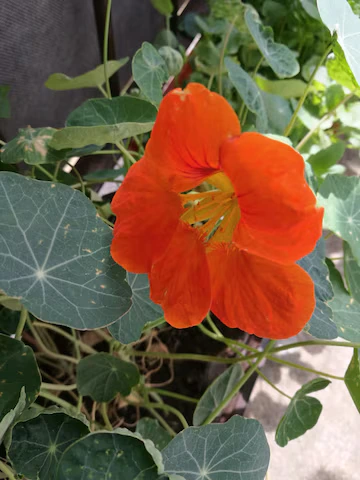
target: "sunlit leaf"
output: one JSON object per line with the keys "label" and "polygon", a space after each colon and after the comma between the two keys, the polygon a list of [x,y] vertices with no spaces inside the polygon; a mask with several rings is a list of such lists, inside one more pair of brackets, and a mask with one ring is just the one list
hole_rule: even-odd
{"label": "sunlit leaf", "polygon": [[[51,74],[45,83],[46,87],[52,90],[68,90],[102,86],[105,82],[105,77],[104,64],[98,66],[94,69],[76,77],[70,77],[62,73],[57,73]],[[110,77],[123,66],[127,63],[128,57],[118,60],[112,60],[107,62],[107,71],[108,77]]]}
{"label": "sunlit leaf", "polygon": [[170,15],[173,11],[174,7],[171,0],[151,0],[151,2],[155,9],[159,11],[161,14],[166,16]]}
{"label": "sunlit leaf", "polygon": [[65,185],[39,181],[9,172],[0,172],[0,218],[1,228],[0,251],[1,266],[0,289],[10,296],[19,298],[24,306],[39,319],[80,329],[92,329],[113,323],[128,311],[131,305],[131,291],[125,280],[125,271],[111,259],[109,251],[112,235],[111,229],[97,216],[94,206],[83,194]]}
{"label": "sunlit leaf", "polygon": [[84,396],[89,395],[94,400],[98,402],[109,402],[119,393],[124,396],[129,395],[133,386],[137,385],[140,379],[138,370],[135,364],[123,361],[118,358],[106,353],[97,353],[84,358],[78,363],[76,380],[80,394]]}
{"label": "sunlit leaf", "polygon": [[270,80],[257,74],[255,80],[258,86],[265,92],[281,96],[288,99],[301,97],[303,94],[307,85],[306,83],[299,79],[279,80]]}
{"label": "sunlit leaf", "polygon": [[11,87],[7,85],[0,85],[0,118],[9,118],[10,116],[10,103],[8,97],[10,90]]}
{"label": "sunlit leaf", "polygon": [[326,66],[330,77],[338,83],[343,86],[351,90],[351,91],[355,91],[359,89],[359,86],[350,68],[343,52],[339,45],[335,45],[333,49],[334,55],[327,60]]}
{"label": "sunlit leaf", "polygon": [[62,454],[66,448],[82,437],[88,434],[89,430],[87,426],[79,420],[69,416],[64,413],[49,413],[45,412],[30,420],[25,422],[20,422],[16,424],[12,431],[12,441],[8,455],[17,473],[25,476],[30,479],[43,480],[55,480],[57,467],[59,461]]}
{"label": "sunlit leaf", "polygon": [[304,385],[296,392],[289,405],[277,428],[275,437],[277,444],[282,447],[286,446],[288,442],[302,435],[308,430],[314,427],[318,420],[322,410],[322,406],[319,400],[307,395],[309,394],[324,389],[329,385],[330,381],[326,379],[317,378]]}
{"label": "sunlit leaf", "polygon": [[360,265],[355,259],[348,244],[344,241],[344,268],[347,285],[353,298],[360,304]]}
{"label": "sunlit leaf", "polygon": [[38,395],[41,381],[33,350],[22,342],[4,335],[0,334],[0,369],[1,373],[0,390],[0,419],[4,417],[8,412],[16,406],[19,400],[21,390],[25,386],[26,400],[26,405],[30,405]]}
{"label": "sunlit leaf", "polygon": [[263,480],[268,468],[270,452],[263,428],[257,420],[249,419],[234,415],[229,421],[223,424],[212,424],[200,427],[189,427],[176,436],[162,452],[164,459],[165,471],[183,476],[185,480],[218,480],[222,479],[231,480]]}
{"label": "sunlit leaf", "polygon": [[338,84],[334,84],[329,86],[326,90],[325,95],[326,105],[329,111],[337,107],[343,101],[345,97],[345,93],[343,87]]}
{"label": "sunlit leaf", "polygon": [[200,426],[208,417],[220,404],[239,381],[243,374],[243,370],[239,364],[235,364],[224,371],[207,389],[199,401],[194,412],[193,419],[193,426]]}
{"label": "sunlit leaf", "polygon": [[51,147],[57,149],[85,147],[92,144],[99,145],[103,145],[107,143],[116,143],[124,138],[129,137],[150,131],[154,123],[157,111],[155,107],[150,103],[144,100],[133,97],[123,96],[110,99],[92,99],[88,100],[70,114],[66,122],[66,128],[60,130],[55,133],[51,142]]}
{"label": "sunlit leaf", "polygon": [[312,167],[314,172],[318,177],[328,172],[331,166],[335,165],[336,163],[340,161],[344,154],[346,149],[346,144],[340,141],[333,144],[325,149],[321,150],[308,158],[307,161]]}
{"label": "sunlit leaf", "polygon": [[270,66],[279,78],[283,78],[292,77],[298,74],[301,69],[294,53],[285,45],[277,43],[273,40],[273,32],[271,27],[264,27],[262,24],[258,14],[255,9],[251,7],[247,7],[245,14],[245,20],[248,28],[253,38],[261,52]]}
{"label": "sunlit leaf", "polygon": [[359,349],[354,349],[353,355],[347,370],[345,374],[345,383],[352,398],[356,407],[360,414],[360,370],[359,353]]}
{"label": "sunlit leaf", "polygon": [[146,323],[154,321],[163,315],[163,312],[160,306],[154,303],[150,298],[150,289],[147,274],[137,274],[127,273],[127,280],[132,290],[133,294],[132,301],[133,301],[131,309],[119,320],[110,326],[109,330],[112,336],[121,343],[126,344],[136,341],[140,338],[142,329]]}
{"label": "sunlit leaf", "polygon": [[144,95],[152,102],[156,104],[159,104],[162,98],[162,86],[168,78],[168,74],[165,62],[164,60],[155,48],[149,42],[144,42],[141,47],[134,56],[132,62],[132,72],[135,81]]}
{"label": "sunlit leaf", "polygon": [[140,434],[144,439],[152,440],[156,448],[160,450],[164,449],[172,439],[172,436],[161,426],[157,420],[147,417],[145,417],[140,419],[137,423],[136,428],[136,432]]}
{"label": "sunlit leaf", "polygon": [[320,16],[316,5],[316,0],[300,0],[300,2],[305,11],[313,18],[317,20],[320,20]]}

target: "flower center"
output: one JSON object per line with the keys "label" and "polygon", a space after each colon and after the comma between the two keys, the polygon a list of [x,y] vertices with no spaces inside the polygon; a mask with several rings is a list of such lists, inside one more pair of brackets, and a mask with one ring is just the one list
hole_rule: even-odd
{"label": "flower center", "polygon": [[[229,181],[224,182],[224,179],[228,180],[223,174],[217,174],[208,179],[207,186],[212,185],[221,187],[219,189],[215,189],[202,192],[192,192],[185,194],[180,194],[185,210],[181,218],[185,222],[197,228],[201,231],[208,242],[231,242],[233,232],[240,218],[240,211],[235,193]],[[218,177],[219,175],[223,175],[224,178]]]}

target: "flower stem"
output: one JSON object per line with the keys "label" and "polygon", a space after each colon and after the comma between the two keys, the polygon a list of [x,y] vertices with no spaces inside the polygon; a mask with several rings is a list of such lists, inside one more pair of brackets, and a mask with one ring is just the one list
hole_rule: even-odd
{"label": "flower stem", "polygon": [[[109,98],[107,93],[105,89],[101,86],[103,85],[98,85],[98,88],[105,98]],[[104,68],[105,70],[105,65]]]}
{"label": "flower stem", "polygon": [[240,359],[235,359],[206,355],[187,353],[178,353],[180,354],[172,353],[159,352],[147,351],[141,351],[130,349],[126,351],[132,356],[137,357],[161,358],[165,359],[180,360],[185,360],[198,361],[219,363],[226,364],[230,364],[237,363]]}
{"label": "flower stem", "polygon": [[21,311],[19,322],[16,329],[15,335],[15,339],[20,340],[21,340],[23,330],[25,326],[27,317],[27,311],[23,306]]}
{"label": "flower stem", "polygon": [[265,374],[258,369],[256,369],[256,373],[267,383],[275,390],[282,395],[286,397],[291,400],[293,398],[287,394],[277,387]]}
{"label": "flower stem", "polygon": [[306,99],[318,70],[326,59],[332,49],[333,45],[332,42],[327,48],[310,76],[308,83],[305,89],[301,98],[300,98],[296,108],[291,118],[289,123],[285,129],[284,134],[285,138],[289,136],[297,118],[299,112]]}
{"label": "flower stem", "polygon": [[112,431],[113,429],[112,425],[109,419],[107,409],[107,403],[103,402],[104,403],[101,403],[100,411],[104,421],[105,427],[108,429],[106,430]]}
{"label": "flower stem", "polygon": [[50,393],[44,390],[40,390],[39,396],[46,399],[51,401],[66,409],[66,410],[75,411],[75,406],[57,396]]}
{"label": "flower stem", "polygon": [[135,164],[136,163],[136,159],[132,156],[128,150],[123,146],[121,142],[117,142],[116,145],[121,152],[124,158],[130,161],[131,164]]}
{"label": "flower stem", "polygon": [[286,360],[280,359],[271,355],[268,355],[267,358],[268,360],[293,368],[315,374],[320,376],[329,378],[342,381],[344,380],[344,378],[330,374],[320,371],[309,368],[303,366]]}
{"label": "flower stem", "polygon": [[56,181],[53,175],[46,170],[45,168],[40,165],[35,165],[35,167],[51,180],[54,181]]}
{"label": "flower stem", "polygon": [[109,32],[110,24],[111,10],[112,0],[108,0],[107,4],[104,35],[103,50],[104,73],[106,88],[106,93],[108,98],[111,98],[111,92],[109,79],[108,72],[108,50]]}
{"label": "flower stem", "polygon": [[71,391],[76,389],[77,388],[77,384],[71,384],[67,385],[59,384],[54,384],[42,382],[41,384],[41,388],[46,390],[65,391]]}
{"label": "flower stem", "polygon": [[152,322],[146,323],[143,329],[143,333],[148,331],[152,329],[160,326],[166,323],[164,317],[160,317],[160,318]]}
{"label": "flower stem", "polygon": [[201,425],[206,425],[212,422],[221,412],[231,400],[238,392],[240,389],[247,381],[252,375],[263,358],[265,358],[268,352],[276,342],[272,339],[267,345],[264,350],[259,356],[256,360],[241,378],[229,393],[224,399],[212,412],[205,420]]}

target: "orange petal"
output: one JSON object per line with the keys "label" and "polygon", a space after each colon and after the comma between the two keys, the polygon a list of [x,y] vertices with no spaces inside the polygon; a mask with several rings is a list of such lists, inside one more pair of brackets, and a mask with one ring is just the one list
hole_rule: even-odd
{"label": "orange petal", "polygon": [[301,331],[310,318],[315,307],[314,285],[309,275],[297,265],[281,265],[239,250],[234,244],[218,244],[216,248],[208,254],[213,299],[211,309],[216,316],[225,324],[232,328],[238,328],[261,337],[276,339],[284,339],[295,335]]}
{"label": "orange petal", "polygon": [[177,328],[191,327],[200,323],[209,311],[211,299],[209,271],[203,241],[196,230],[181,221],[168,248],[163,257],[155,263],[149,276],[152,300],[162,306],[165,318],[168,323]]}
{"label": "orange petal", "polygon": [[146,147],[146,154],[170,181],[172,188],[178,192],[186,191],[198,185],[207,177],[219,170],[219,150],[223,141],[229,137],[240,134],[240,126],[237,116],[227,101],[219,95],[210,91],[200,84],[190,83],[185,90],[175,89],[166,95],[160,105],[159,112],[149,141]]}
{"label": "orange petal", "polygon": [[180,217],[184,211],[179,195],[168,190],[166,186],[154,172],[147,159],[143,158],[131,167],[124,181],[115,195],[111,204],[112,210],[117,217],[115,222],[114,235],[111,247],[111,254],[114,260],[130,272],[139,273],[145,273],[150,272],[152,263],[163,254],[169,243],[179,222]]}
{"label": "orange petal", "polygon": [[243,250],[283,264],[293,263],[313,250],[322,233],[323,209],[316,208],[316,198],[307,184],[304,175],[304,162],[300,154],[289,146],[256,133],[244,133],[239,137],[226,141],[221,151],[221,166],[230,179],[235,188],[241,213],[241,218],[234,232],[233,241]]}

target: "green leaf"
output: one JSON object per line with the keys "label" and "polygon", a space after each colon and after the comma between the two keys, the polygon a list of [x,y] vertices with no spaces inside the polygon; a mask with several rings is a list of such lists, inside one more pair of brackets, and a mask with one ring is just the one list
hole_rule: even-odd
{"label": "green leaf", "polygon": [[140,419],[137,423],[136,428],[136,432],[140,434],[144,438],[152,441],[157,449],[161,450],[165,448],[171,440],[172,436],[161,426],[157,420],[145,417]]}
{"label": "green leaf", "polygon": [[257,125],[260,131],[266,131],[268,127],[267,115],[261,91],[249,74],[227,56],[225,59],[225,65],[228,71],[230,80],[234,86],[247,107],[252,112],[257,116]]}
{"label": "green leaf", "polygon": [[132,62],[132,72],[135,81],[144,95],[152,102],[158,105],[162,99],[162,86],[168,78],[168,74],[165,62],[164,60],[155,48],[149,42],[144,42],[141,47],[134,56]]}
{"label": "green leaf", "polygon": [[12,409],[17,405],[22,388],[25,387],[26,397],[26,404],[27,406],[34,402],[39,392],[41,380],[39,371],[34,354],[31,348],[25,345],[20,341],[9,337],[5,335],[0,334],[0,368],[1,372],[0,393],[0,420]]}
{"label": "green leaf", "polygon": [[325,240],[321,238],[318,242],[313,252],[308,255],[297,262],[311,277],[315,286],[315,291],[316,305],[312,317],[305,327],[304,330],[311,335],[317,338],[324,339],[332,339],[337,338],[338,334],[337,328],[332,319],[333,315],[332,311],[328,303],[334,296],[331,284],[329,281],[329,271],[325,263]]}
{"label": "green leaf", "polygon": [[17,473],[25,476],[30,479],[43,480],[55,480],[57,466],[63,451],[77,440],[83,437],[89,433],[88,427],[78,420],[63,413],[54,413],[50,414],[46,412],[28,421],[17,423],[13,429],[12,434],[12,442],[8,454],[13,466]]}
{"label": "green leaf", "polygon": [[342,86],[338,84],[334,84],[329,86],[326,90],[325,94],[326,104],[326,105],[329,111],[335,108],[344,100],[345,96],[344,90]]}
{"label": "green leaf", "polygon": [[19,298],[24,306],[39,319],[79,329],[88,329],[99,328],[114,322],[127,312],[131,305],[131,291],[125,280],[125,271],[111,259],[109,249],[112,238],[112,232],[97,215],[93,204],[81,193],[65,185],[39,181],[9,172],[0,172],[0,219],[1,227],[0,248],[1,268],[0,289],[10,296]]}
{"label": "green leaf", "polygon": [[318,420],[322,410],[322,406],[319,400],[313,397],[306,395],[321,390],[327,387],[331,381],[321,378],[317,378],[304,385],[296,392],[289,405],[277,428],[275,438],[278,445],[282,447],[286,446],[289,441],[299,437],[305,433],[308,430],[314,427]]}
{"label": "green leaf", "polygon": [[125,138],[147,132],[151,130],[156,117],[157,110],[152,104],[144,100],[127,96],[123,96],[110,99],[89,99],[71,113],[66,122],[66,128],[60,130],[55,133],[51,142],[51,146],[57,150],[67,148],[77,148],[86,146],[91,144],[102,145],[108,143],[116,143]]}
{"label": "green leaf", "polygon": [[169,75],[174,76],[179,74],[183,67],[183,58],[180,52],[168,46],[164,46],[159,49],[159,53],[164,60],[168,71]]}
{"label": "green leaf", "polygon": [[16,311],[12,311],[6,308],[1,308],[0,311],[0,333],[4,333],[8,335],[12,335],[15,334],[17,326],[19,322],[20,316],[20,312]]}
{"label": "green leaf", "polygon": [[357,263],[354,257],[348,244],[344,241],[344,271],[347,285],[353,298],[360,304],[360,268],[359,263]]}
{"label": "green leaf", "polygon": [[224,371],[207,389],[199,401],[194,412],[193,419],[193,426],[200,426],[208,417],[220,404],[239,381],[243,374],[243,370],[239,364],[235,364]]}
{"label": "green leaf", "polygon": [[320,20],[320,16],[316,5],[316,0],[300,0],[300,2],[305,11],[313,18],[317,20]]}
{"label": "green leaf", "polygon": [[[48,89],[55,90],[68,90],[86,88],[97,87],[102,86],[105,82],[104,64],[98,66],[94,69],[76,77],[70,77],[62,73],[55,73],[49,76],[45,84]],[[107,69],[108,77],[110,77],[123,66],[128,62],[128,57],[122,59],[109,61],[107,63]]]}
{"label": "green leaf", "polygon": [[[267,131],[275,134],[282,135],[284,131],[291,119],[293,113],[288,100],[280,96],[271,94],[265,92],[261,92],[262,97],[265,108],[268,121],[268,126]],[[262,119],[259,126],[259,118],[257,118],[256,125],[260,131],[261,124],[263,123]]]}
{"label": "green leaf", "polygon": [[302,96],[307,86],[307,84],[301,80],[297,79],[283,80],[268,80],[267,78],[257,75],[255,79],[258,86],[265,92],[283,97],[287,99],[293,98],[297,98]]}
{"label": "green leaf", "polygon": [[109,331],[114,338],[123,344],[131,343],[139,339],[143,328],[146,323],[154,321],[163,315],[163,312],[160,306],[152,302],[150,298],[150,291],[148,277],[146,274],[133,274],[127,272],[127,280],[132,290],[133,294],[132,301],[133,301],[131,309],[119,320],[109,327]]}
{"label": "green leaf", "polygon": [[84,175],[83,179],[87,181],[97,181],[102,182],[116,179],[120,176],[126,174],[126,169],[124,168],[120,168],[118,169],[111,169],[97,170]]}
{"label": "green leaf", "polygon": [[345,383],[352,398],[357,409],[360,414],[360,372],[359,353],[359,349],[354,349],[353,355],[347,370],[345,374]]}
{"label": "green leaf", "polygon": [[330,230],[348,242],[357,261],[360,261],[360,178],[356,177],[347,177],[339,175],[328,175],[320,188],[318,196],[318,203],[325,208],[324,223],[324,227]]}
{"label": "green leaf", "polygon": [[57,480],[78,480],[82,478],[97,480],[115,480],[121,478],[121,480],[165,480],[161,463],[161,454],[156,450],[151,442],[142,440],[140,436],[124,429],[119,429],[114,432],[97,432],[79,440],[69,447],[64,453],[61,458],[57,474]]}
{"label": "green leaf", "polygon": [[330,77],[338,83],[343,86],[353,91],[359,89],[359,85],[354,76],[347,62],[344,54],[342,50],[338,44],[336,44],[333,49],[334,54],[335,56],[327,60],[326,66]]}
{"label": "green leaf", "polygon": [[20,129],[18,135],[4,146],[1,149],[1,160],[3,163],[10,164],[18,163],[22,161],[31,165],[44,164],[58,161],[66,157],[62,152],[58,152],[50,147],[49,145],[54,134],[58,130],[48,127],[35,129],[28,127],[24,129]]}
{"label": "green leaf", "polygon": [[200,427],[189,427],[177,435],[162,452],[166,472],[182,475],[185,480],[218,480],[222,479],[231,480],[263,480],[268,468],[270,453],[264,431],[258,420],[248,419],[238,416],[234,416],[224,424],[212,424]]}
{"label": "green leaf", "polygon": [[19,418],[26,407],[26,398],[25,387],[22,387],[20,393],[18,401],[14,407],[4,416],[0,422],[0,446],[2,445],[4,438],[7,433],[9,429],[17,420]]}
{"label": "green leaf", "polygon": [[162,15],[168,16],[172,14],[174,8],[171,0],[151,0],[151,2],[154,8],[159,11]]}
{"label": "green leaf", "polygon": [[10,116],[10,103],[8,98],[9,92],[11,87],[7,85],[0,85],[0,118],[9,118]]}
{"label": "green leaf", "polygon": [[322,21],[330,31],[333,34],[337,35],[337,40],[343,51],[346,59],[358,84],[360,81],[360,59],[358,47],[359,47],[360,35],[360,19],[353,12],[349,4],[346,0],[317,0],[318,9]]}
{"label": "green leaf", "polygon": [[360,324],[359,320],[360,316],[360,304],[353,299],[345,288],[341,275],[334,266],[328,259],[327,263],[329,267],[330,277],[334,292],[334,298],[329,305],[333,312],[333,319],[338,329],[339,336],[349,341],[356,342],[360,342]]}
{"label": "green leaf", "polygon": [[332,144],[328,148],[321,150],[308,158],[307,162],[311,165],[314,172],[318,177],[328,172],[329,168],[339,162],[343,156],[345,152],[346,148],[346,144],[340,140],[339,142]]}
{"label": "green leaf", "polygon": [[106,353],[97,353],[84,358],[78,363],[76,380],[80,394],[84,396],[88,395],[94,400],[98,402],[109,402],[119,393],[123,396],[129,395],[133,386],[137,385],[140,379],[139,372],[136,366],[132,363],[126,362],[118,358]]}
{"label": "green leaf", "polygon": [[251,7],[247,7],[245,13],[245,22],[256,44],[270,66],[279,78],[293,77],[299,73],[300,68],[295,55],[287,46],[277,43],[273,39],[273,32],[271,27],[264,27],[262,24],[258,14],[255,9]]}

